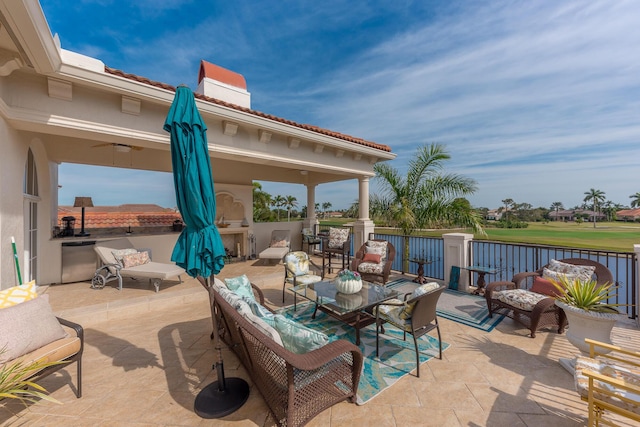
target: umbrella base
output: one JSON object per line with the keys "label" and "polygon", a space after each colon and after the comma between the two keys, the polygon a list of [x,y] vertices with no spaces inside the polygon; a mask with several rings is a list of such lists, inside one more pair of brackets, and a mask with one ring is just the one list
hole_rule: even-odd
{"label": "umbrella base", "polygon": [[204,388],[196,397],[194,407],[196,414],[203,418],[209,419],[216,418],[221,418],[234,412],[242,406],[248,399],[250,392],[248,383],[244,380],[240,378],[227,378],[225,381],[225,391],[219,390],[219,382],[215,381]]}

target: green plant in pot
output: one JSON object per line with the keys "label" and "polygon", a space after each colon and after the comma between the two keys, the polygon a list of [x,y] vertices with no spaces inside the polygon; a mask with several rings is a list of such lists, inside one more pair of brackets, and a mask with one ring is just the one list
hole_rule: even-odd
{"label": "green plant in pot", "polygon": [[[611,283],[598,284],[595,280],[582,280],[578,278],[569,278],[561,276],[556,280],[551,280],[557,290],[557,294],[555,304],[562,309],[567,317],[568,325],[566,337],[572,344],[585,354],[589,352],[589,348],[584,339],[588,338],[611,344],[611,332],[616,321],[620,319],[620,314],[616,307],[623,305],[607,302],[616,297],[615,291],[618,287]],[[561,363],[568,369],[572,369],[573,364],[569,361],[561,359]]]}
{"label": "green plant in pot", "polygon": [[[0,400],[5,398],[18,399],[24,402],[36,402],[40,399],[47,400],[56,403],[61,403],[46,393],[46,390],[41,386],[29,380],[32,375],[48,367],[63,362],[51,362],[35,361],[26,363],[18,360],[0,364]],[[4,351],[4,349],[0,349],[0,357]]]}

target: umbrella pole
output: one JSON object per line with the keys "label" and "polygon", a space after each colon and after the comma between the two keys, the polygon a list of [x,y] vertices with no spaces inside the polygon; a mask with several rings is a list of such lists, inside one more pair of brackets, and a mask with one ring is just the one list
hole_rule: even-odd
{"label": "umbrella pole", "polygon": [[[198,277],[199,282],[207,289],[209,294],[213,324],[213,337],[217,355],[217,359],[214,365],[215,367],[218,380],[208,385],[200,391],[195,400],[194,407],[195,412],[201,417],[209,419],[216,418],[221,418],[234,412],[242,406],[248,398],[250,392],[248,383],[243,378],[225,378],[223,365],[222,350],[217,322],[217,318],[215,314],[215,301],[216,293],[206,279]],[[214,280],[212,275],[209,280]]]}

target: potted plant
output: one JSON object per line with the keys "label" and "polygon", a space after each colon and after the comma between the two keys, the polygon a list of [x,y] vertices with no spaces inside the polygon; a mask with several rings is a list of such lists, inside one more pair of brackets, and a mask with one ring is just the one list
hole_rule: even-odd
{"label": "potted plant", "polygon": [[560,276],[557,281],[551,280],[557,290],[555,304],[562,309],[567,317],[569,326],[566,336],[571,343],[584,353],[588,353],[589,347],[584,340],[588,338],[611,344],[611,331],[616,322],[621,317],[617,307],[622,304],[607,303],[610,299],[616,296],[614,292],[618,287],[609,282],[600,285],[594,280],[568,279],[564,276]]}
{"label": "potted plant", "polygon": [[[42,399],[57,403],[61,403],[52,397],[45,394],[46,390],[41,386],[33,382],[28,379],[31,375],[47,367],[60,363],[62,362],[49,362],[37,361],[25,363],[18,361],[14,361],[3,364],[0,364],[0,399],[8,398],[19,399],[24,402],[35,402],[39,399]],[[4,351],[4,349],[0,349],[0,356]]]}

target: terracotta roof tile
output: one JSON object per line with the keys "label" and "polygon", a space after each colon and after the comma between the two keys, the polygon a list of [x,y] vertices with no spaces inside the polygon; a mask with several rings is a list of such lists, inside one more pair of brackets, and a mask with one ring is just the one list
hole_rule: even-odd
{"label": "terracotta roof tile", "polygon": [[[234,104],[200,94],[194,93],[195,97],[204,101],[230,108],[270,120],[300,128],[347,141],[379,150],[387,152],[391,152],[391,148],[385,144],[380,144],[330,130],[307,124],[302,124],[272,115],[264,113]],[[168,84],[151,80],[150,79],[105,66],[105,72],[124,78],[153,86],[175,92],[176,88]]]}
{"label": "terracotta roof tile", "polygon": [[[162,208],[156,205],[121,205],[123,206],[103,206],[85,209],[85,228],[89,228],[93,229],[100,228],[127,227],[150,227],[171,226],[175,220],[182,220],[180,213],[168,208]],[[65,206],[60,206],[58,210],[58,223],[63,226],[61,219],[66,216],[73,216],[76,218],[75,225],[76,229],[80,226],[81,218],[81,208],[76,208]],[[131,209],[136,206],[141,210],[137,211]],[[150,210],[143,210],[146,208]]]}

